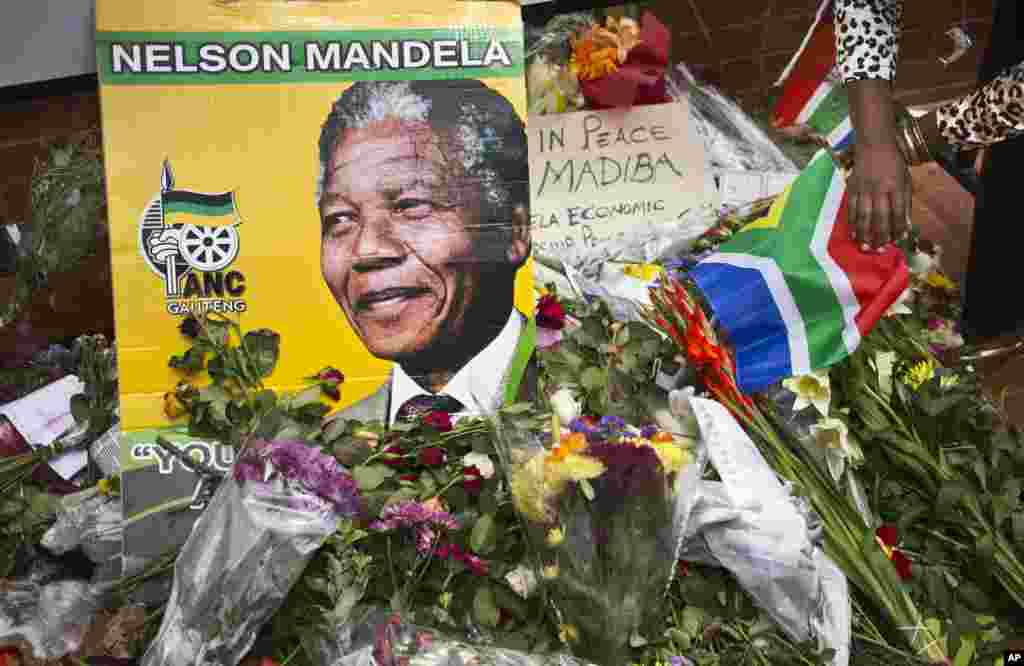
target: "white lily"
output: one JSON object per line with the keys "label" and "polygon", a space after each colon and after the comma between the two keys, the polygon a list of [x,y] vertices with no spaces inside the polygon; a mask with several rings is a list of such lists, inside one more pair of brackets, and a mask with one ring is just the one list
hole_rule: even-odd
{"label": "white lily", "polygon": [[900,315],[909,315],[913,313],[912,309],[908,306],[913,302],[914,292],[912,288],[908,286],[885,312],[884,317],[890,317]]}
{"label": "white lily", "polygon": [[495,474],[495,467],[493,462],[487,454],[476,452],[471,452],[462,457],[462,464],[466,467],[475,466],[484,479],[490,479]]}
{"label": "white lily", "polygon": [[549,400],[552,408],[559,418],[560,423],[567,425],[580,415],[582,406],[576,399],[572,391],[568,388],[562,387],[552,394]]}
{"label": "white lily", "polygon": [[842,420],[833,418],[825,418],[810,427],[811,432],[814,436],[816,442],[823,450],[828,468],[833,479],[837,481],[841,478],[848,460],[861,457],[859,447],[851,446],[851,439],[846,424]]}
{"label": "white lily", "polygon": [[787,379],[783,381],[783,386],[796,395],[796,400],[793,406],[793,411],[800,411],[812,405],[823,417],[828,417],[831,397],[830,381],[827,370],[818,370],[810,374]]}

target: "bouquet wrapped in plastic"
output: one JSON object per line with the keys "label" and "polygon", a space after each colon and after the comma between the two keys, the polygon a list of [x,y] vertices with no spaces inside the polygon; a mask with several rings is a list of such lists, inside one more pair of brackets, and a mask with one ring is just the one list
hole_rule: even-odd
{"label": "bouquet wrapped in plastic", "polygon": [[238,457],[232,478],[223,482],[186,542],[176,563],[173,589],[159,634],[142,659],[143,666],[177,666],[183,664],[237,664],[251,647],[261,626],[274,614],[316,550],[336,530],[340,518],[357,514],[360,500],[355,482],[334,458],[301,441],[275,441],[251,445]]}
{"label": "bouquet wrapped in plastic", "polygon": [[538,576],[555,614],[561,640],[580,658],[611,666],[629,663],[630,646],[643,644],[645,637],[661,636],[664,594],[674,573],[677,554],[701,466],[684,438],[652,427],[641,430],[630,427],[614,416],[595,422],[585,418],[575,419],[564,433],[555,417],[550,435],[553,446],[545,446],[544,434],[506,422],[499,424],[499,444],[515,507],[522,517],[537,557]]}
{"label": "bouquet wrapped in plastic", "polygon": [[315,649],[316,662],[327,666],[401,666],[407,664],[449,666],[582,666],[581,662],[565,654],[542,654],[502,648],[486,644],[469,636],[458,637],[405,621],[399,614],[379,608],[365,608],[356,612],[351,623],[345,623],[331,639],[322,641]]}

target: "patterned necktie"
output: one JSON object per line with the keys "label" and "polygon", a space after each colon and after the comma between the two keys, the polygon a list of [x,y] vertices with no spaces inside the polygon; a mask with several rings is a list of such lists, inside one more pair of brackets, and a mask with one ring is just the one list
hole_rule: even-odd
{"label": "patterned necktie", "polygon": [[396,421],[404,421],[415,420],[432,411],[440,411],[453,414],[463,411],[464,407],[461,402],[451,396],[422,394],[414,397],[403,403],[396,414]]}

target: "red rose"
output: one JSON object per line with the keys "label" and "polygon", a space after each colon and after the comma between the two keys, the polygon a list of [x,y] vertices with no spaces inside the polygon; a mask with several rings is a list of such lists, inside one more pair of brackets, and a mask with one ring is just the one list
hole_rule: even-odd
{"label": "red rose", "polygon": [[317,374],[317,379],[322,382],[329,382],[337,385],[345,382],[345,377],[342,372],[332,367],[326,367]]}
{"label": "red rose", "polygon": [[418,456],[418,461],[420,465],[431,467],[435,467],[443,465],[446,461],[446,452],[443,448],[437,447],[427,447],[419,451]]}
{"label": "red rose", "polygon": [[475,466],[468,466],[463,468],[463,487],[466,492],[475,495],[479,494],[482,489],[482,484],[483,478],[479,469]]}
{"label": "red rose", "polygon": [[340,399],[340,391],[339,387],[345,380],[345,375],[333,367],[324,367],[315,377],[320,383],[322,392],[330,398],[336,401]]}
{"label": "red rose", "polygon": [[555,330],[561,330],[565,327],[566,314],[562,305],[553,295],[547,294],[542,297],[537,305],[536,320],[537,325],[543,328]]}
{"label": "red rose", "polygon": [[435,410],[424,415],[422,421],[440,432],[447,432],[452,430],[451,414],[443,411]]}

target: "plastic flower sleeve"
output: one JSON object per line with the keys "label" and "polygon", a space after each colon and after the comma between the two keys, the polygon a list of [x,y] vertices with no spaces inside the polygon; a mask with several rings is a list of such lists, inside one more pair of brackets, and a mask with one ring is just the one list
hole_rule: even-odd
{"label": "plastic flower sleeve", "polygon": [[35,657],[41,659],[57,659],[78,650],[98,608],[101,595],[93,586],[81,581],[60,581],[42,585],[30,582],[0,583],[0,644],[23,640],[31,645]]}
{"label": "plastic flower sleeve", "polygon": [[712,462],[723,482],[701,482],[684,540],[681,558],[721,565],[731,571],[751,596],[790,636],[799,641],[814,640],[836,651],[833,666],[846,666],[849,660],[851,610],[847,583],[839,569],[823,554],[821,526],[805,501],[795,498],[780,481],[735,419],[717,402],[691,397],[691,403]]}
{"label": "plastic flower sleeve", "polygon": [[60,555],[80,547],[89,559],[96,564],[103,564],[121,555],[122,544],[121,540],[122,506],[118,498],[101,495],[96,489],[92,489],[62,498],[54,525],[43,535],[40,545],[56,555]]}
{"label": "plastic flower sleeve", "polygon": [[544,445],[553,435],[509,417],[499,421],[498,444],[514,503],[524,523],[535,557],[539,580],[550,601],[561,639],[575,655],[604,665],[628,662],[630,645],[662,635],[664,595],[675,569],[675,557],[682,531],[675,526],[684,523],[689,512],[692,479],[699,476],[693,454],[670,434],[653,428],[642,431],[625,425],[619,418],[605,417],[599,423],[577,418],[550,449]]}
{"label": "plastic flower sleeve", "polygon": [[563,654],[540,654],[500,648],[476,642],[469,636],[458,637],[404,621],[400,616],[384,609],[364,608],[353,619],[358,620],[341,626],[333,637],[320,643],[314,653],[315,663],[327,666],[433,666],[584,666],[583,662]]}
{"label": "plastic flower sleeve", "polygon": [[182,664],[237,664],[251,647],[261,626],[276,612],[317,549],[336,529],[340,517],[355,515],[359,504],[355,483],[334,459],[300,441],[262,443],[247,450],[235,465],[233,477],[224,481],[195,525],[176,562],[173,589],[159,634],[142,659],[142,666],[178,666]]}

